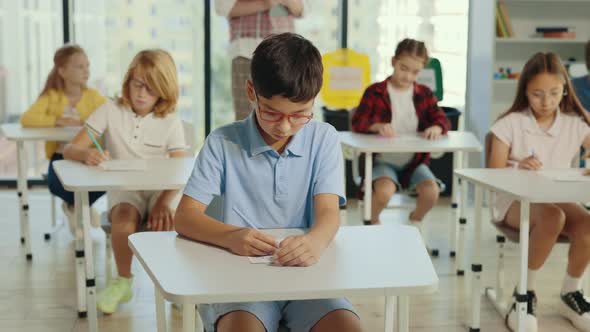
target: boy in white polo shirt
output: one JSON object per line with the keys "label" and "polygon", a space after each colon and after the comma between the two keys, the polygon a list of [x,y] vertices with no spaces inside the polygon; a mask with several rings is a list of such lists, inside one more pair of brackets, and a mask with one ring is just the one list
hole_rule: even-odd
{"label": "boy in white polo shirt", "polygon": [[[122,159],[180,158],[185,156],[185,139],[181,120],[174,113],[178,96],[178,87],[175,64],[171,56],[165,50],[143,50],[136,55],[129,67],[122,88],[122,96],[115,102],[108,102],[93,113],[86,122],[86,126],[63,151],[66,159],[77,160],[90,165],[97,165],[110,158]],[[144,220],[146,229],[156,231],[165,231],[173,229],[174,210],[180,197],[177,190],[164,190],[162,191],[138,191],[108,192],[109,210],[109,218],[112,225],[112,234],[113,248],[119,277],[98,294],[97,308],[103,312],[109,314],[115,312],[119,303],[129,301],[132,296],[131,272],[132,252],[128,246],[127,240],[128,236],[138,231]],[[92,147],[92,141],[85,128],[92,130],[93,134],[102,137],[109,152],[101,153]]]}

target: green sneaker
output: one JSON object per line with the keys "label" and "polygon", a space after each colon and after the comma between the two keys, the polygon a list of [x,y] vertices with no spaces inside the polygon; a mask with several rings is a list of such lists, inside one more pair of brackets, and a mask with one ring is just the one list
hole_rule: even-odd
{"label": "green sneaker", "polygon": [[130,301],[133,295],[132,288],[132,279],[122,278],[124,277],[119,277],[114,280],[104,289],[98,293],[97,308],[102,312],[106,314],[111,314],[115,312],[117,308],[120,303],[124,303]]}

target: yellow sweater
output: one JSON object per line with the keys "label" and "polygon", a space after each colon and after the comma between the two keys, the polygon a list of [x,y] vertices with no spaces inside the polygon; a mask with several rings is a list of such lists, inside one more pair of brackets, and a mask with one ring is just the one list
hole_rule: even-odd
{"label": "yellow sweater", "polygon": [[[20,122],[23,127],[55,127],[56,120],[60,118],[69,102],[67,97],[63,91],[49,90],[47,93],[39,97],[36,101],[21,117]],[[106,102],[106,98],[101,95],[98,91],[88,88],[83,91],[82,95],[75,108],[80,115],[81,120],[85,121],[91,113],[95,111],[100,106]],[[45,150],[47,158],[50,159],[57,149],[58,142],[46,142]]]}

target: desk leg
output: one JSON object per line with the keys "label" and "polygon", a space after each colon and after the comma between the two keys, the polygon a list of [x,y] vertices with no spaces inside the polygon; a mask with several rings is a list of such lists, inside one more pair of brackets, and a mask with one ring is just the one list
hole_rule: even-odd
{"label": "desk leg", "polygon": [[397,332],[409,332],[409,300],[408,296],[397,296]]}
{"label": "desk leg", "polygon": [[458,204],[458,197],[460,186],[458,177],[454,174],[454,170],[459,169],[459,152],[453,152],[453,159],[452,188],[451,199],[451,208],[449,216],[450,234],[449,238],[450,240],[450,257],[456,257],[457,241],[457,230],[458,210],[457,212]]}
{"label": "desk leg", "polygon": [[517,302],[518,324],[518,332],[526,331],[527,300],[527,292],[526,288],[527,282],[528,265],[529,229],[530,205],[528,201],[521,201],[520,220],[520,277],[518,287]]}
{"label": "desk leg", "polygon": [[364,189],[364,209],[363,216],[364,220],[363,221],[365,225],[369,225],[371,220],[371,211],[372,203],[371,205],[372,193],[372,166],[373,162],[371,153],[365,153],[365,166]]}
{"label": "desk leg", "polygon": [[471,294],[471,320],[470,331],[479,331],[480,327],[481,288],[482,290],[481,277],[482,273],[481,254],[481,233],[482,213],[483,195],[481,186],[475,185],[475,203],[474,226],[473,261],[471,266],[472,276],[471,281],[472,285]]}
{"label": "desk leg", "polygon": [[89,233],[90,229],[90,216],[89,197],[88,192],[77,192],[75,195],[75,204],[78,210],[78,224],[82,231],[82,237],[84,248],[84,254],[83,258],[85,265],[85,282],[86,300],[88,311],[88,317],[89,331],[94,332],[98,331],[97,313],[96,306],[96,292],[95,279],[92,244],[92,240]]}
{"label": "desk leg", "polygon": [[[464,276],[465,266],[465,232],[467,220],[466,215],[468,184],[466,181],[460,181],[460,201],[458,209],[459,215],[459,229],[457,249],[457,257],[455,262],[457,269],[457,276]],[[463,152],[459,152],[460,158],[460,165],[465,168],[466,160],[465,156]]]}
{"label": "desk leg", "polygon": [[392,296],[385,296],[384,321],[384,331],[387,332],[393,332],[395,309],[396,297]]}
{"label": "desk leg", "polygon": [[195,318],[196,314],[195,309],[195,305],[191,303],[186,302],[182,304],[183,318],[183,332],[194,332],[195,330]]}
{"label": "desk leg", "polygon": [[153,287],[155,288],[155,299],[157,319],[157,331],[160,332],[166,332],[166,311],[164,299],[161,292],[160,291],[157,287]]}
{"label": "desk leg", "polygon": [[82,211],[80,197],[79,193],[74,193],[75,205],[75,263],[76,275],[77,297],[78,317],[83,318],[87,317],[87,310],[85,282],[86,275],[85,268],[85,262],[84,237],[82,223]]}
{"label": "desk leg", "polygon": [[29,214],[28,196],[27,177],[27,162],[26,151],[24,145],[24,141],[17,141],[17,170],[18,174],[17,183],[17,193],[19,200],[19,215],[20,223],[21,243],[25,245],[26,259],[30,261],[32,260],[31,239],[30,235]]}

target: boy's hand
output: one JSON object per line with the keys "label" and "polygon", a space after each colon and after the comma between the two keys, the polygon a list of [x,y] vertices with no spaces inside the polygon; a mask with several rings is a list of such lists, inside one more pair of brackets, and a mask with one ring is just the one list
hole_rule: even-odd
{"label": "boy's hand", "polygon": [[442,129],[441,127],[437,125],[433,125],[425,130],[426,131],[422,132],[422,137],[423,137],[429,140],[434,140],[439,139],[442,135]]}
{"label": "boy's hand", "polygon": [[265,256],[274,254],[278,247],[276,239],[270,235],[251,228],[241,228],[231,233],[229,238],[227,247],[232,253],[243,256]]}
{"label": "boy's hand", "polygon": [[110,160],[110,156],[108,152],[108,151],[105,150],[102,154],[96,149],[92,148],[88,148],[86,152],[86,155],[84,159],[84,163],[90,166],[94,166],[98,165],[104,161]]}
{"label": "boy's hand", "polygon": [[151,210],[148,218],[147,225],[147,229],[153,231],[170,231],[174,229],[174,225],[173,222],[174,218],[174,214],[168,203],[162,202],[158,200]]}
{"label": "boy's hand", "polygon": [[532,156],[522,160],[518,163],[518,168],[522,169],[531,170],[538,170],[542,168],[542,164],[536,157]]}
{"label": "boy's hand", "polygon": [[280,243],[280,247],[273,256],[273,261],[275,265],[290,266],[300,266],[304,267],[316,264],[319,260],[322,250],[321,246],[315,241],[309,233],[304,235],[292,236],[287,237]]}
{"label": "boy's hand", "polygon": [[394,136],[394,132],[393,128],[390,123],[375,123],[369,127],[369,131],[377,133],[379,135],[386,137],[392,137]]}

